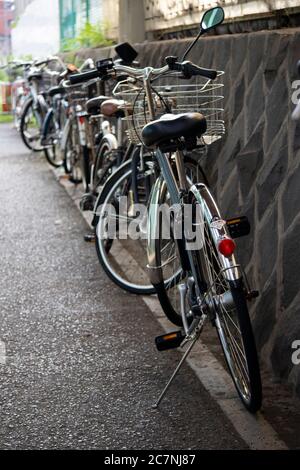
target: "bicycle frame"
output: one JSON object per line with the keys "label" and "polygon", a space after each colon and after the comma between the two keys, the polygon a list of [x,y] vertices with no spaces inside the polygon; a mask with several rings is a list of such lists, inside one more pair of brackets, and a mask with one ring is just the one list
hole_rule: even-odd
{"label": "bicycle frame", "polygon": [[[157,261],[155,237],[159,229],[160,213],[159,202],[161,198],[163,186],[163,181],[165,181],[170,197],[172,205],[183,205],[186,199],[181,193],[187,193],[192,192],[198,204],[204,208],[204,215],[209,227],[213,238],[216,242],[225,236],[229,236],[225,221],[222,221],[220,213],[216,204],[210,192],[205,184],[196,185],[189,182],[186,175],[184,163],[184,156],[182,151],[177,150],[175,156],[175,163],[178,176],[178,182],[176,179],[169,159],[158,146],[155,150],[155,156],[163,178],[159,178],[153,188],[150,196],[148,208],[149,213],[147,230],[148,236],[148,244],[147,248],[148,258],[148,268],[150,280],[154,286],[163,282],[162,268]],[[202,274],[195,269],[194,252],[185,248],[185,239],[183,243],[177,243],[180,257],[186,266],[185,260],[188,258],[189,267],[196,282],[197,295],[200,297],[199,286],[202,282]],[[218,253],[221,265],[226,277],[230,281],[238,281],[242,276],[241,272],[236,262],[233,254],[229,259]],[[148,106],[150,113],[151,119],[155,121],[155,107],[151,87],[152,68],[144,68],[143,80]],[[211,224],[218,220],[220,223],[220,228],[213,228]],[[161,69],[161,73],[164,73],[165,69]],[[182,237],[185,238],[184,232]]]}

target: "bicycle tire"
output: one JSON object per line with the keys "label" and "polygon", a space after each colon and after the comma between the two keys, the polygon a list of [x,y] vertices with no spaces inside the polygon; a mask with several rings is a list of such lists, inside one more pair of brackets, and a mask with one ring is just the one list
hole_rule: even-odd
{"label": "bicycle tire", "polygon": [[[164,313],[170,322],[177,326],[181,327],[183,326],[182,317],[178,309],[174,309],[174,299],[173,302],[170,298],[170,289],[174,288],[176,289],[181,278],[179,274],[174,280],[173,284],[169,286],[166,286],[165,281],[155,285],[157,295],[161,306]],[[207,184],[208,184],[207,178],[203,170],[198,161],[190,156],[185,156],[185,165],[196,165],[201,177],[201,180]],[[161,240],[159,237],[157,240],[158,247],[157,245],[156,253],[161,256],[162,251]],[[164,264],[161,258],[158,258],[157,263],[160,267]],[[178,301],[178,307],[180,304]],[[160,202],[163,203],[163,201]]]}
{"label": "bicycle tire", "polygon": [[[258,357],[247,304],[246,293],[242,277],[234,281],[227,280],[218,252],[217,243],[212,233],[211,222],[211,217],[203,211],[204,231],[204,242],[202,248],[197,253],[198,267],[196,262],[197,272],[208,273],[203,283],[210,286],[205,293],[206,300],[213,306],[214,316],[211,321],[215,326],[229,371],[238,394],[244,406],[249,412],[254,413],[260,409],[262,401],[262,389]],[[211,201],[207,200],[204,205],[209,208]],[[232,264],[238,265],[235,257]],[[203,208],[196,201],[197,207]],[[211,194],[206,197],[211,198]]]}
{"label": "bicycle tire", "polygon": [[97,152],[93,174],[93,188],[97,193],[97,188],[103,186],[110,175],[113,171],[114,165],[115,167],[115,162],[109,160],[109,155],[114,149],[109,139],[103,137],[98,147]]}
{"label": "bicycle tire", "polygon": [[33,100],[31,97],[25,105],[21,116],[20,125],[20,132],[22,140],[26,147],[30,150],[34,152],[39,152],[43,150],[43,146],[38,146],[40,147],[35,148],[31,145],[30,145],[29,141],[26,137],[26,135],[25,131],[27,114],[28,114],[33,105]]}
{"label": "bicycle tire", "polygon": [[[56,148],[59,144],[56,146],[57,145],[52,145],[52,146],[48,148],[48,147],[44,148],[44,150],[45,156],[49,164],[55,168],[60,168],[63,164],[63,160],[65,159],[61,158],[58,162],[56,161],[55,160],[55,156],[57,151]],[[48,135],[51,130],[56,128],[54,120],[54,114],[53,111],[49,119],[45,122],[45,126],[43,130],[43,135],[46,141]],[[51,153],[51,149],[52,150],[54,157],[54,159]]]}
{"label": "bicycle tire", "polygon": [[73,126],[77,126],[76,119],[70,122],[70,126],[66,140],[64,151],[63,161],[63,165],[65,172],[69,177],[69,179],[72,183],[76,185],[82,183],[82,167],[80,162],[81,156],[76,155],[76,158],[74,158],[74,153],[78,153],[80,147],[78,142],[74,141],[73,138],[78,139],[78,133],[74,130]]}
{"label": "bicycle tire", "polygon": [[231,283],[231,291],[236,307],[246,358],[248,366],[250,393],[250,397],[245,397],[237,381],[231,359],[228,355],[228,346],[225,344],[221,329],[216,325],[217,331],[229,371],[236,389],[241,400],[248,411],[255,414],[261,407],[262,403],[262,388],[259,364],[255,340],[251,323],[244,289],[242,282],[236,283]]}
{"label": "bicycle tire", "polygon": [[[101,243],[98,236],[97,230],[99,219],[99,214],[95,219],[94,223],[95,229],[96,250],[99,261],[103,269],[110,279],[117,285],[124,290],[131,293],[139,295],[149,295],[155,293],[155,289],[150,283],[146,285],[135,285],[130,283],[115,272],[107,260],[104,252],[107,248],[104,247],[104,243]],[[113,173],[106,182],[97,200],[95,207],[95,212],[97,213],[98,208],[103,205],[113,189],[124,178],[129,177],[132,169],[131,164],[131,159],[123,164],[120,168]]]}

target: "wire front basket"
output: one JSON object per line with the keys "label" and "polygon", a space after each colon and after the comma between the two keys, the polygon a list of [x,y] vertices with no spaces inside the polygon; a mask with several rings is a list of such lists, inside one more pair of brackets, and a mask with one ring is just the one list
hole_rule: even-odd
{"label": "wire front basket", "polygon": [[[223,78],[224,72],[219,71],[216,80],[209,80],[199,77],[188,80],[166,76],[152,82],[152,94],[155,111],[155,118],[157,119],[166,113],[177,114],[192,112],[199,112],[205,116],[207,123],[207,130],[201,138],[201,144],[208,145],[219,139],[225,134],[224,111],[222,107],[223,97]],[[134,84],[129,79],[118,84],[114,91],[114,95],[122,98],[125,102],[125,116],[126,130],[129,140],[136,144],[142,142],[141,133],[145,125],[151,121],[147,98],[144,87]]]}

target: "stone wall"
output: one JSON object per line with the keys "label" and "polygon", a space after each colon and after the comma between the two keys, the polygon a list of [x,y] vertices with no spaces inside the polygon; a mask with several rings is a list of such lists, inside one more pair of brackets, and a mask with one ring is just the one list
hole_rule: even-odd
{"label": "stone wall", "polygon": [[204,11],[218,5],[223,7],[225,12],[225,22],[234,24],[240,20],[247,21],[256,18],[277,18],[279,10],[282,17],[284,11],[288,14],[295,13],[295,9],[299,6],[299,0],[274,0],[270,1],[260,0],[144,0],[146,30],[149,37],[158,35],[157,33],[169,30],[184,29],[199,25],[200,19]]}
{"label": "stone wall", "polygon": [[[300,339],[300,126],[291,121],[290,116],[294,106],[291,101],[292,81],[297,79],[295,65],[300,56],[300,29],[293,29],[203,38],[193,51],[189,59],[205,67],[215,67],[225,71],[225,98],[224,102],[227,130],[227,136],[212,146],[203,162],[212,186],[225,216],[248,215],[252,228],[251,235],[238,241],[239,249],[239,259],[242,263],[253,287],[260,291],[260,296],[252,306],[251,314],[261,361],[277,375],[291,383],[300,395],[300,366],[293,366],[291,359],[292,352],[291,345],[294,340]],[[138,45],[141,64],[161,65],[164,57],[168,55],[182,55],[191,40],[167,41]],[[92,54],[96,57],[108,57],[110,50],[98,51],[85,51],[85,56]]]}

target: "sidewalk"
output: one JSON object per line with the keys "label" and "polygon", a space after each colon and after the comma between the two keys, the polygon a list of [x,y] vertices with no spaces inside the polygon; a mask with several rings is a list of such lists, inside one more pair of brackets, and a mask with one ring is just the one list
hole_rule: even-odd
{"label": "sidewalk", "polygon": [[160,409],[155,411],[151,407],[166,381],[166,371],[171,372],[180,357],[176,351],[159,354],[154,347],[154,337],[161,332],[161,327],[140,298],[124,293],[109,281],[99,266],[93,246],[82,241],[87,225],[63,188],[59,186],[42,155],[30,155],[20,142],[15,132],[7,125],[0,125],[0,217],[1,221],[0,242],[0,310],[1,314],[0,337],[6,347],[6,364],[0,364],[0,449],[60,449],[64,448],[101,449],[242,449],[247,447],[217,404],[209,395],[189,367],[185,366]]}

